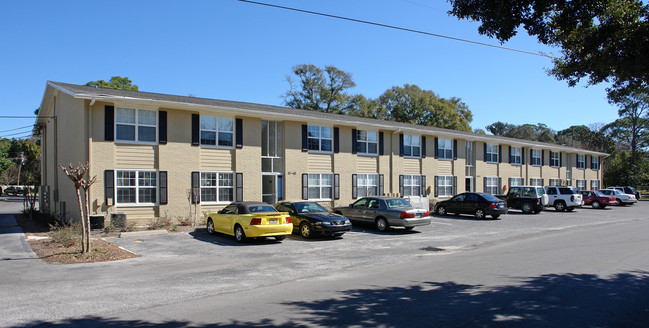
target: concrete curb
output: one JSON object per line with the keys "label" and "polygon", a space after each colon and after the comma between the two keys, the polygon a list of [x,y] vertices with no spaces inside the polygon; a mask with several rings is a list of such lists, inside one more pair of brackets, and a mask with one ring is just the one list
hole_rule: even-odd
{"label": "concrete curb", "polygon": [[159,235],[168,234],[168,230],[142,230],[144,231],[123,232],[119,233],[119,238],[136,237],[142,236]]}

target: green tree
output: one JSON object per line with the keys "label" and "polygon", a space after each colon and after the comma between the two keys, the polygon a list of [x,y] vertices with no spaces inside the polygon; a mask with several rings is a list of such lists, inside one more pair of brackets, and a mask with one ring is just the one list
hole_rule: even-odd
{"label": "green tree", "polygon": [[112,76],[108,82],[101,80],[87,82],[85,85],[88,86],[92,86],[101,88],[118,89],[129,90],[134,91],[138,91],[138,86],[133,84],[131,80],[128,77]]}
{"label": "green tree", "polygon": [[4,171],[8,168],[12,166],[14,163],[10,158],[9,153],[9,149],[11,145],[11,140],[5,138],[1,138],[3,139],[0,139],[0,173]]}
{"label": "green tree", "polygon": [[40,147],[31,140],[29,139],[11,139],[7,152],[12,160],[12,164],[21,165],[20,172],[20,183],[24,185],[40,185],[40,170],[41,166],[40,159]]}
{"label": "green tree", "polygon": [[376,101],[381,108],[380,112],[390,120],[407,123],[465,131],[471,131],[470,123],[472,120],[472,114],[467,105],[458,98],[443,99],[430,90],[423,90],[415,85],[406,84],[402,87],[395,86],[385,91]]}
{"label": "green tree", "polygon": [[609,101],[618,105],[620,108],[618,112],[620,118],[605,127],[611,134],[615,138],[627,144],[631,152],[630,156],[631,165],[634,166],[638,157],[638,152],[649,145],[649,87],[644,86],[622,91],[614,91],[609,94]]}
{"label": "green tree", "polygon": [[494,135],[527,140],[537,141],[551,143],[557,143],[556,132],[549,128],[545,124],[539,123],[536,125],[529,124],[517,125],[500,122],[496,122],[486,127],[486,129]]}
{"label": "green tree", "polygon": [[351,97],[347,92],[347,90],[356,86],[352,79],[352,75],[333,66],[325,66],[324,70],[312,64],[302,64],[293,67],[293,73],[298,80],[297,82],[290,75],[286,78],[289,85],[289,91],[283,96],[285,105],[292,108],[318,111],[330,113],[346,113],[349,109]]}
{"label": "green tree", "polygon": [[640,0],[524,0],[449,0],[454,8],[449,13],[461,19],[468,19],[482,22],[478,29],[479,33],[493,37],[504,43],[515,36],[521,27],[543,44],[561,48],[561,57],[554,59],[554,66],[549,72],[556,77],[567,81],[570,86],[574,86],[584,77],[592,85],[604,82],[612,82],[611,91],[615,90],[622,91],[648,85],[649,78],[649,37],[649,7]]}
{"label": "green tree", "polygon": [[611,137],[606,135],[598,129],[594,129],[583,125],[576,125],[557,132],[557,139],[563,144],[573,147],[581,148],[596,151],[610,153],[614,151],[615,143]]}

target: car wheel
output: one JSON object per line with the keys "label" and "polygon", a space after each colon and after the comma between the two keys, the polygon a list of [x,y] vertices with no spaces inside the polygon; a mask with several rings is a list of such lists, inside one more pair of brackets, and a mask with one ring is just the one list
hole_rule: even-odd
{"label": "car wheel", "polygon": [[501,216],[499,215],[492,215],[493,220],[494,219],[497,219]]}
{"label": "car wheel", "polygon": [[307,239],[311,237],[312,235],[312,233],[310,225],[308,222],[302,222],[302,224],[300,226],[300,234],[303,238]]}
{"label": "car wheel", "polygon": [[447,213],[446,208],[443,206],[439,206],[437,209],[437,214],[441,216],[445,216]]}
{"label": "car wheel", "polygon": [[412,230],[415,228],[413,227],[405,227],[406,230]]}
{"label": "car wheel", "polygon": [[242,227],[240,225],[236,225],[234,231],[235,238],[238,242],[242,243],[246,241],[247,241],[247,237],[246,237]]}
{"label": "car wheel", "polygon": [[376,226],[379,231],[386,231],[389,229],[389,225],[386,219],[382,217],[381,217],[376,220]]}
{"label": "car wheel", "polygon": [[210,235],[216,234],[215,233],[214,224],[211,218],[209,218],[207,224],[207,230]]}
{"label": "car wheel", "polygon": [[565,209],[569,212],[572,212],[575,208],[576,207],[569,207]]}
{"label": "car wheel", "polygon": [[559,202],[555,202],[554,206],[557,212],[558,211],[565,211],[566,207],[565,203],[561,201],[557,201]]}
{"label": "car wheel", "polygon": [[601,207],[601,204],[597,201],[593,201],[591,205],[593,207],[591,208],[597,209]]}
{"label": "car wheel", "polygon": [[622,200],[621,199],[617,199],[619,206],[625,206],[626,204],[622,202]]}
{"label": "car wheel", "polygon": [[280,242],[284,240],[286,238],[285,234],[284,236],[276,236],[274,237],[276,241]]}
{"label": "car wheel", "polygon": [[485,217],[485,213],[483,209],[477,209],[475,213],[475,217],[478,219],[484,219]]}
{"label": "car wheel", "polygon": [[521,208],[522,212],[528,214],[533,212],[533,208],[531,203],[529,202],[524,202],[523,204],[522,202]]}

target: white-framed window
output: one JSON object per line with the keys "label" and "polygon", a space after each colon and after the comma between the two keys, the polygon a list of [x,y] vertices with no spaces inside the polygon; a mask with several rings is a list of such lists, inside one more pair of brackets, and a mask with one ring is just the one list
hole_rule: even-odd
{"label": "white-framed window", "polygon": [[157,110],[150,110],[126,108],[117,107],[115,111],[115,141],[125,141],[143,143],[157,143]]}
{"label": "white-framed window", "polygon": [[511,147],[510,160],[510,162],[511,164],[520,165],[522,164],[522,149],[519,147]]}
{"label": "white-framed window", "polygon": [[541,178],[530,178],[530,186],[536,186],[543,187],[543,179]]}
{"label": "white-framed window", "polygon": [[510,187],[522,186],[524,183],[523,178],[521,177],[516,177],[514,178],[510,178]]}
{"label": "white-framed window", "polygon": [[452,160],[453,158],[453,140],[451,139],[447,139],[439,138],[437,139],[438,157],[439,159],[448,160]]}
{"label": "white-framed window", "polygon": [[234,122],[233,118],[217,117],[200,115],[200,144],[205,146],[233,147],[234,127]]}
{"label": "white-framed window", "polygon": [[307,142],[308,151],[325,152],[333,152],[333,127],[308,125]]}
{"label": "white-framed window", "polygon": [[599,168],[599,157],[595,156],[592,156],[591,159],[591,169],[594,170],[598,170]]}
{"label": "white-framed window", "polygon": [[560,152],[550,152],[550,163],[551,167],[559,167],[560,165]]}
{"label": "white-framed window", "polygon": [[421,196],[421,175],[403,175],[403,196]]}
{"label": "white-framed window", "polygon": [[404,156],[411,157],[420,157],[421,155],[421,145],[420,136],[404,135],[404,143],[403,148],[404,152]]}
{"label": "white-framed window", "polygon": [[554,178],[550,178],[552,179],[549,179],[549,186],[561,186],[561,179]]}
{"label": "white-framed window", "polygon": [[498,150],[499,152],[499,146],[496,144],[485,144],[486,150],[485,156],[486,155],[485,161],[489,163],[497,163],[499,160],[499,155]]}
{"label": "white-framed window", "polygon": [[484,191],[485,193],[494,194],[499,194],[500,189],[499,186],[499,178],[497,177],[485,177],[485,182]]}
{"label": "white-framed window", "polygon": [[441,198],[446,197],[452,197],[453,195],[453,183],[454,177],[452,176],[438,176],[437,179],[437,196]]}
{"label": "white-framed window", "polygon": [[576,187],[580,190],[586,190],[586,180],[581,179],[577,179],[576,182]]}
{"label": "white-framed window", "polygon": [[115,170],[115,177],[116,199],[116,205],[157,205],[158,184],[157,171],[151,170]]}
{"label": "white-framed window", "polygon": [[333,174],[329,173],[308,173],[308,200],[329,200],[333,199]]}
{"label": "white-framed window", "polygon": [[537,149],[532,149],[531,152],[531,162],[530,164],[534,166],[541,166],[542,164],[542,151]]}
{"label": "white-framed window", "polygon": [[585,169],[585,155],[579,155],[578,153],[577,157],[577,161],[576,166],[577,164],[577,169]]}
{"label": "white-framed window", "polygon": [[591,185],[591,190],[595,190],[595,191],[599,189],[600,189],[600,185],[599,180],[592,180],[590,181]]}
{"label": "white-framed window", "polygon": [[233,201],[234,197],[234,173],[230,172],[200,172],[200,196],[201,202],[212,203],[229,203]]}
{"label": "white-framed window", "polygon": [[356,150],[357,154],[370,155],[378,155],[378,135],[377,131],[356,130]]}
{"label": "white-framed window", "polygon": [[357,174],[357,197],[374,196],[378,195],[378,185],[379,179],[378,174]]}
{"label": "white-framed window", "polygon": [[262,139],[261,150],[262,172],[269,173],[283,173],[284,169],[284,127],[282,122],[274,121],[262,120],[261,141]]}

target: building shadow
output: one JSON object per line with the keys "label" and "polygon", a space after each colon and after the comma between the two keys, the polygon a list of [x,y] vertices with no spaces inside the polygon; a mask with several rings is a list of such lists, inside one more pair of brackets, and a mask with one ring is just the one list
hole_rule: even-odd
{"label": "building shadow", "polygon": [[249,246],[256,246],[281,243],[281,241],[276,241],[273,237],[263,238],[250,238],[245,242],[241,243],[237,242],[233,236],[228,235],[219,233],[215,233],[214,235],[210,235],[205,228],[200,228],[193,231],[188,234],[195,239],[204,242],[209,243],[220,246],[242,247]]}
{"label": "building shadow", "polygon": [[426,282],[405,287],[367,288],[344,291],[335,297],[306,302],[291,302],[283,303],[297,318],[279,322],[266,318],[251,320],[242,319],[207,325],[197,325],[183,321],[173,321],[154,323],[141,320],[120,320],[95,316],[52,323],[37,321],[28,325],[40,327],[137,327],[290,327],[345,327],[350,326],[379,327],[649,327],[649,272],[628,272],[605,278],[589,274],[551,274],[521,279],[520,283],[497,287],[461,284],[454,282]]}

